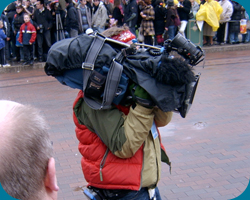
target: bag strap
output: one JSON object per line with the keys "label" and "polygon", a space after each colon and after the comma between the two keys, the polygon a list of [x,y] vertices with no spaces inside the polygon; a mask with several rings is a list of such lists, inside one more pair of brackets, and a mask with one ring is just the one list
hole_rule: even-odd
{"label": "bag strap", "polygon": [[[84,96],[84,99],[88,106],[95,110],[102,109],[107,109],[111,108],[111,105],[113,100],[116,95],[117,89],[119,84],[123,69],[123,66],[119,63],[117,61],[113,60],[109,69],[106,80],[102,102],[99,101],[90,97]],[[92,73],[94,69],[94,64],[97,57],[104,44],[105,40],[105,38],[101,35],[97,33],[89,49],[86,57],[85,62],[82,63],[83,73],[83,92],[85,91],[89,78]]]}
{"label": "bag strap", "polygon": [[107,109],[111,108],[111,105],[113,100],[116,95],[118,86],[119,84],[123,69],[123,66],[119,63],[115,61],[114,60],[111,64],[106,80],[106,84],[105,85],[103,98],[102,102],[95,100],[97,99],[92,99],[88,97],[84,96],[85,97],[84,99],[88,106],[96,110],[103,109]]}
{"label": "bag strap", "polygon": [[104,44],[105,40],[106,39],[98,35],[96,35],[89,49],[85,59],[85,62],[82,63],[83,73],[83,92],[85,91],[89,78],[91,74],[94,69],[94,64],[97,57]]}

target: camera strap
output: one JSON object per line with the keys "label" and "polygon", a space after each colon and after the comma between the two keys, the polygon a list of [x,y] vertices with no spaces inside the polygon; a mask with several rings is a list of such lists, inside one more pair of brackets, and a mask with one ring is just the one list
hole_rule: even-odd
{"label": "camera strap", "polygon": [[[84,96],[84,99],[87,104],[92,108],[96,110],[101,109],[106,109],[110,108],[113,100],[116,95],[117,89],[119,84],[123,69],[123,66],[119,63],[117,61],[113,60],[110,66],[107,76],[104,91],[102,102],[101,102],[96,99],[90,97]],[[82,63],[83,73],[83,92],[84,92],[88,83],[88,81],[94,69],[94,65],[95,61],[105,42],[105,37],[97,33],[89,49],[86,57],[85,62]]]}

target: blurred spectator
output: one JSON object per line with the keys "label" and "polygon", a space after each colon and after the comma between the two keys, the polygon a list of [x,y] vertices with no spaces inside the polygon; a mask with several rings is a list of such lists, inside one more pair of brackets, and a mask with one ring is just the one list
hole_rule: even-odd
{"label": "blurred spectator", "polygon": [[165,26],[165,30],[168,31],[168,35],[171,40],[175,37],[175,34],[177,30],[177,28],[174,23],[174,19],[177,14],[178,14],[177,11],[176,6],[175,6],[173,1],[171,0],[168,1],[167,9],[166,22]]}
{"label": "blurred spectator", "polygon": [[[238,35],[240,32],[240,20],[244,18],[243,15],[242,8],[243,8],[238,2],[232,1],[231,2],[233,6],[233,13],[231,17],[231,20],[233,20],[233,22],[230,22],[229,25],[229,43],[232,44],[239,44],[239,39]],[[234,21],[235,20],[237,21]]]}
{"label": "blurred spectator", "polygon": [[21,0],[17,0],[13,2],[8,5],[7,6],[4,10],[5,13],[10,23],[13,21],[13,18],[16,13],[16,5],[18,5],[22,4],[22,1]]}
{"label": "blurred spectator", "polygon": [[104,31],[105,29],[105,25],[108,18],[107,11],[107,10],[103,3],[99,0],[93,0],[94,4],[93,7],[92,24],[93,29],[95,32],[95,30],[99,32],[100,33]]}
{"label": "blurred spectator", "polygon": [[85,0],[87,1],[86,5],[91,9],[91,16],[92,14],[92,10],[93,4],[92,0]]}
{"label": "blurred spectator", "polygon": [[3,26],[4,28],[3,22],[4,21],[0,20],[0,67],[2,67],[5,63],[5,40],[7,37],[5,33],[4,34]]}
{"label": "blurred spectator", "polygon": [[188,0],[178,0],[179,2],[177,6],[177,8],[178,14],[180,18],[181,24],[179,28],[179,33],[181,33],[185,38],[185,32],[187,24],[189,19],[189,15],[191,8],[191,2]]}
{"label": "blurred spectator", "polygon": [[8,20],[7,16],[4,15],[4,11],[1,15],[0,20],[4,21],[3,22],[3,29],[7,37],[5,40],[5,64],[6,66],[10,66],[11,65],[7,62],[10,61],[10,48],[9,50],[10,44],[11,28],[11,26]]}
{"label": "blurred spectator", "polygon": [[78,16],[77,18],[78,14],[77,11],[72,2],[72,0],[65,0],[66,4],[67,11],[66,22],[66,29],[69,34],[70,37],[74,37],[78,36],[78,31],[79,27],[78,20]]}
{"label": "blurred spectator", "polygon": [[219,28],[217,32],[217,42],[222,45],[226,43],[227,42],[228,30],[228,23],[231,19],[231,17],[233,12],[233,8],[232,3],[228,0],[222,0],[219,2],[223,10],[223,11],[220,16],[220,24]]}
{"label": "blurred spectator", "polygon": [[107,13],[110,19],[112,16],[113,11],[114,7],[114,6],[111,2],[110,4],[110,0],[104,0],[103,2],[107,10]]}
{"label": "blurred spectator", "polygon": [[195,18],[197,11],[198,13],[198,11],[200,7],[200,5],[194,0],[189,0],[191,3],[191,10],[193,13]]}
{"label": "blurred spectator", "polygon": [[124,22],[129,28],[130,32],[134,34],[135,36],[136,34],[136,29],[135,27],[137,23],[138,17],[138,6],[136,0],[124,0]]}
{"label": "blurred spectator", "polygon": [[113,17],[116,21],[116,25],[118,26],[122,26],[123,24],[123,17],[120,7],[121,9],[121,0],[114,0],[114,6],[113,13]]}
{"label": "blurred spectator", "polygon": [[[72,0],[73,5],[76,9],[79,4],[79,1],[77,0]],[[65,1],[66,3],[66,0]]]}
{"label": "blurred spectator", "polygon": [[220,25],[219,26],[219,22],[220,16],[223,10],[219,3],[217,1],[211,0],[206,0],[205,4],[201,5],[199,10],[196,15],[196,20],[203,21],[204,21],[203,30],[203,45],[213,45],[213,38]]}
{"label": "blurred spectator", "polygon": [[[7,6],[4,10],[4,12],[7,17],[10,24],[10,35],[9,46],[7,48],[9,47],[9,51],[8,53],[10,57],[15,58],[16,56],[15,50],[16,48],[15,44],[16,38],[15,40],[14,30],[12,28],[12,24],[14,16],[16,13],[16,5],[21,4],[21,1],[15,1],[13,2],[8,5]],[[7,44],[6,47],[8,44],[7,42]]]}
{"label": "blurred spectator", "polygon": [[20,28],[21,26],[24,22],[24,16],[23,18],[25,11],[24,13],[24,9],[22,5],[23,4],[20,4],[16,5],[16,14],[14,16],[12,23],[12,28],[14,32],[15,40],[15,54],[16,58],[15,61],[22,61],[24,60],[23,55],[23,48],[21,44],[19,43],[17,39],[18,39],[20,32]]}
{"label": "blurred spectator", "polygon": [[156,4],[155,8],[154,9],[155,12],[154,27],[156,39],[156,44],[161,45],[163,45],[164,40],[163,35],[165,28],[165,19],[167,12],[166,8],[164,7],[163,6],[163,1],[161,0],[157,0],[155,4]]}
{"label": "blurred spectator", "polygon": [[[35,10],[33,19],[34,25],[37,29],[37,34],[38,54],[38,61],[42,63],[43,59],[44,53],[47,54],[48,50],[51,46],[51,29],[53,25],[53,21],[52,15],[49,10],[45,7],[44,6],[44,0],[38,0],[36,4],[36,8],[38,8]],[[43,48],[43,43],[44,39],[47,46],[47,49]]]}
{"label": "blurred spectator", "polygon": [[107,10],[107,12],[108,18],[106,22],[105,29],[109,28],[110,19],[112,18],[113,8],[114,10],[114,6],[111,2],[110,4],[110,0],[103,0],[103,2]]}
{"label": "blurred spectator", "polygon": [[37,0],[30,0],[31,4],[34,8],[35,10],[36,8],[36,4]]}
{"label": "blurred spectator", "polygon": [[142,5],[142,9],[140,13],[140,15],[142,18],[141,24],[140,26],[142,33],[144,36],[144,43],[146,44],[153,45],[153,36],[155,35],[154,24],[153,22],[155,18],[155,12],[153,7],[151,4],[151,0],[142,0],[137,3],[140,5]]}
{"label": "blurred spectator", "polygon": [[45,6],[51,13],[51,5],[50,7],[51,1],[45,1]]}
{"label": "blurred spectator", "polygon": [[35,6],[31,5],[31,1],[30,0],[26,0],[25,3],[25,9],[27,13],[31,16],[33,15],[34,11],[34,7]]}
{"label": "blurred spectator", "polygon": [[26,23],[22,24],[22,25],[20,29],[20,34],[18,39],[21,44],[23,44],[24,60],[23,66],[24,65],[33,65],[34,60],[33,55],[33,43],[35,42],[36,38],[36,30],[33,24],[31,24],[30,19],[30,17],[28,13],[25,13],[24,16],[24,22]]}
{"label": "blurred spectator", "polygon": [[81,33],[85,33],[85,32],[87,29],[93,27],[91,26],[92,21],[91,10],[86,4],[87,4],[87,1],[85,0],[80,0],[80,5],[79,3],[77,11],[79,12],[81,13],[79,13],[81,17],[80,18],[80,25],[79,29]]}
{"label": "blurred spectator", "polygon": [[247,21],[247,34],[242,34],[242,43],[246,43],[250,42],[250,22],[248,13],[247,13],[245,9],[244,14],[244,19],[248,20]]}

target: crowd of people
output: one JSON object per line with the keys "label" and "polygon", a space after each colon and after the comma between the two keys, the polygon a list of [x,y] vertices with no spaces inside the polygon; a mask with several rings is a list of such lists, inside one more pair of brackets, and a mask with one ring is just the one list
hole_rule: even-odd
{"label": "crowd of people", "polygon": [[47,53],[52,44],[59,40],[70,37],[74,37],[80,34],[84,34],[90,30],[102,32],[112,26],[128,26],[130,31],[143,42],[150,45],[162,45],[165,39],[173,39],[178,32],[185,36],[187,24],[190,19],[195,19],[204,21],[203,32],[203,45],[213,45],[214,41],[222,45],[226,43],[235,44],[239,43],[240,23],[241,18],[248,20],[248,29],[242,36],[242,42],[249,42],[250,32],[249,17],[244,8],[237,2],[230,0],[144,0],[65,0],[65,5],[57,0],[16,0],[7,6],[1,15],[0,30],[0,56],[1,66],[6,67],[10,67],[10,61],[14,61],[21,62],[25,65],[32,65],[35,60],[42,62],[46,60]]}

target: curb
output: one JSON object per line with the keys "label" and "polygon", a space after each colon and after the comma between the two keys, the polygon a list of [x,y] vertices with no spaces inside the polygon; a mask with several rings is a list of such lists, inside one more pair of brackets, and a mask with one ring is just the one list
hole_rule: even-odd
{"label": "curb", "polygon": [[206,53],[222,52],[231,51],[237,51],[246,50],[250,50],[250,43],[240,43],[242,44],[229,45],[231,44],[219,45],[215,45],[208,47],[202,47],[202,48],[205,52]]}
{"label": "curb", "polygon": [[45,62],[34,63],[32,66],[22,66],[22,64],[18,63],[16,63],[12,62],[10,67],[3,68],[2,66],[0,69],[0,74],[3,73],[19,73],[21,71],[31,70],[33,69],[44,68],[45,64]]}
{"label": "curb", "polygon": [[[216,45],[208,47],[202,47],[205,53],[223,52],[230,51],[235,51],[250,50],[250,43],[245,43],[247,44],[239,44],[231,45],[227,44],[222,46],[223,45]],[[17,63],[11,63],[13,64],[9,67],[5,68],[1,67],[0,70],[0,74],[3,73],[18,73],[21,71],[36,69],[40,68],[44,68],[45,64],[45,62],[41,62],[37,63],[35,62],[33,66],[22,66],[21,64]]]}

